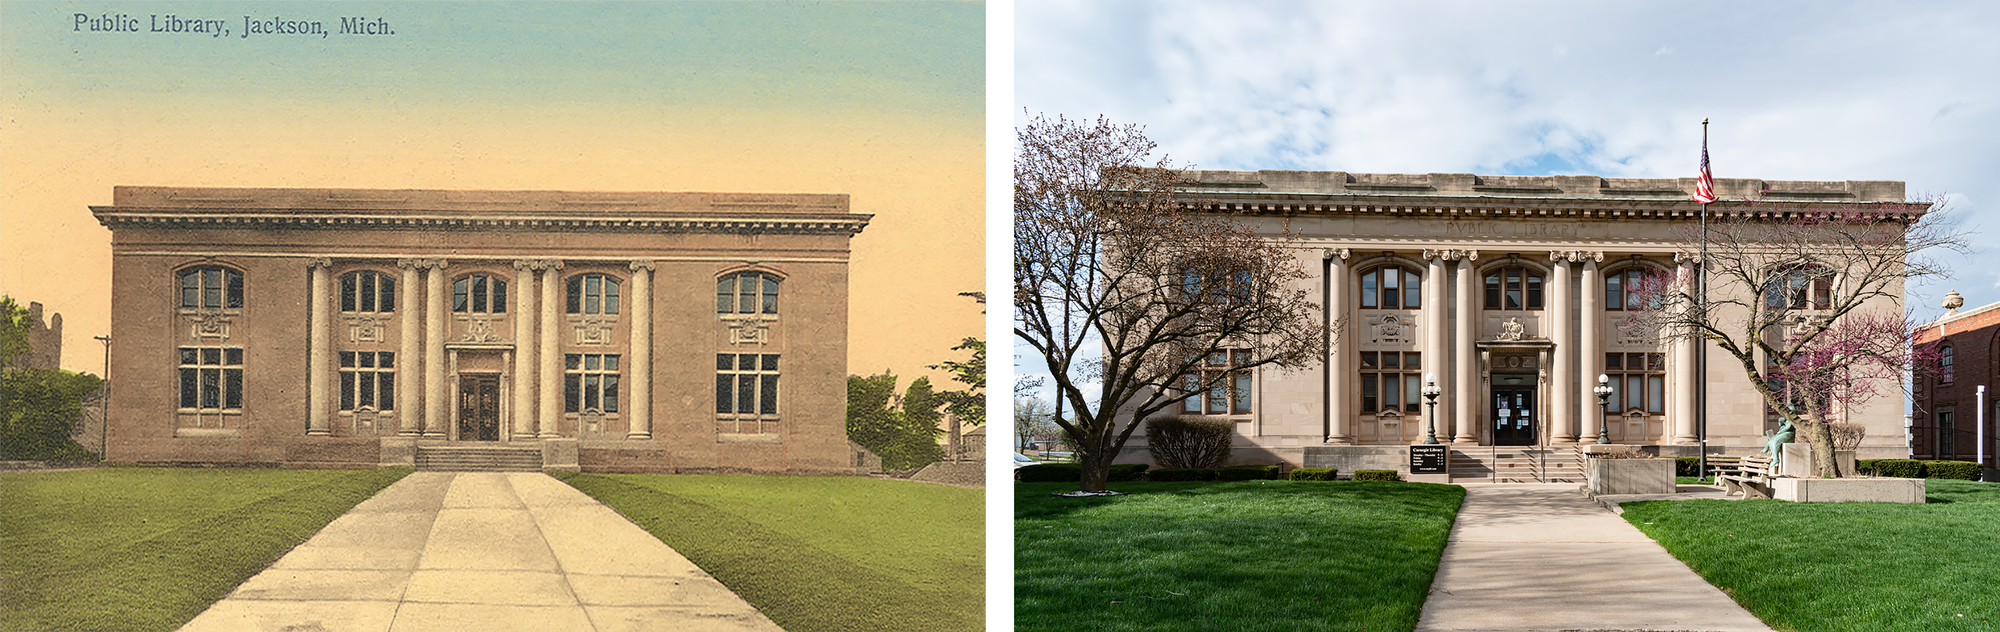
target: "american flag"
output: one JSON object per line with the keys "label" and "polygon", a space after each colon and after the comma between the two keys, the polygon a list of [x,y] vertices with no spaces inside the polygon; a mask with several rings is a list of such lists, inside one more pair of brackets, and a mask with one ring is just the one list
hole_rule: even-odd
{"label": "american flag", "polygon": [[1713,182],[1710,170],[1710,163],[1706,145],[1706,139],[1704,137],[1700,167],[1700,173],[1692,199],[1697,202],[1703,204],[1714,203],[1717,199],[1713,191]]}

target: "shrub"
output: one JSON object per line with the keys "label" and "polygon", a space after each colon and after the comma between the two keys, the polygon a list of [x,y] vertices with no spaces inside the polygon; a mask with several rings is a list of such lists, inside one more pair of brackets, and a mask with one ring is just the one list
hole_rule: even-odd
{"label": "shrub", "polygon": [[1337,468],[1297,468],[1288,473],[1288,479],[1296,481],[1300,480],[1323,481],[1337,480]]}
{"label": "shrub", "polygon": [[1951,479],[1973,481],[1979,481],[1983,474],[1983,467],[1980,463],[1964,461],[1922,461],[1925,478]]}
{"label": "shrub", "polygon": [[1148,479],[1155,482],[1178,481],[1203,481],[1216,480],[1216,470],[1201,468],[1162,468],[1153,470],[1147,473]]}
{"label": "shrub", "polygon": [[1218,480],[1227,481],[1254,480],[1278,480],[1280,467],[1276,465],[1246,465],[1221,468],[1217,474]]}
{"label": "shrub", "polygon": [[1199,416],[1154,417],[1146,422],[1148,448],[1154,462],[1165,468],[1216,468],[1227,460],[1235,430],[1232,420]]}
{"label": "shrub", "polygon": [[1673,457],[1676,462],[1676,477],[1695,477],[1699,476],[1699,457]]}
{"label": "shrub", "polygon": [[1401,481],[1398,471],[1394,470],[1356,470],[1354,473],[1354,480],[1359,481]]}
{"label": "shrub", "polygon": [[1027,466],[1016,470],[1017,476],[1021,482],[1028,483],[1051,482],[1080,482],[1080,465],[1069,463],[1050,463]]}
{"label": "shrub", "polygon": [[74,442],[70,436],[82,414],[82,397],[99,388],[102,381],[96,376],[55,369],[7,369],[0,370],[0,459],[17,460],[96,460],[95,456]]}
{"label": "shrub", "polygon": [[1924,478],[1924,467],[1921,461],[1906,459],[1879,459],[1872,462],[1872,467],[1878,476],[1906,478]]}
{"label": "shrub", "polygon": [[1139,480],[1149,466],[1148,464],[1114,464],[1110,466],[1107,481],[1112,482],[1123,482]]}

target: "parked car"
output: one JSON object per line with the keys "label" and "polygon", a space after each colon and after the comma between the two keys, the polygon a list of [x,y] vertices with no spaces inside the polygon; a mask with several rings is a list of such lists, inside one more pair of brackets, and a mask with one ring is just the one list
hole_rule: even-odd
{"label": "parked car", "polygon": [[1028,466],[1040,464],[1035,459],[1019,453],[1014,453],[1014,467],[1017,469]]}

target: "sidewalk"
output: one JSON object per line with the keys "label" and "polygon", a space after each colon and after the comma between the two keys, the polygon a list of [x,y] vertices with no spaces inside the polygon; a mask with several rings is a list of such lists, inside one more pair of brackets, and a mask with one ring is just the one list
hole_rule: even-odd
{"label": "sidewalk", "polygon": [[307,630],[329,632],[560,630],[634,631],[661,630],[780,630],[769,619],[661,542],[603,504],[544,474],[416,472],[355,507],[181,628],[183,632],[255,630]]}
{"label": "sidewalk", "polygon": [[1772,630],[1629,524],[1579,492],[1577,484],[1466,484],[1467,494],[1416,630],[1420,632],[1469,631],[1506,631],[1637,630],[1727,632]]}

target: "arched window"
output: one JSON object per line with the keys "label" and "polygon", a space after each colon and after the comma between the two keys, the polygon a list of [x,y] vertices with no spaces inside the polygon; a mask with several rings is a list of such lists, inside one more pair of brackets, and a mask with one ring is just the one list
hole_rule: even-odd
{"label": "arched window", "polygon": [[1539,310],[1543,308],[1543,278],[1536,269],[1520,267],[1505,267],[1489,271],[1484,278],[1485,288],[1485,310]]}
{"label": "arched window", "polygon": [[1361,276],[1361,308],[1395,309],[1399,308],[1416,309],[1421,307],[1421,277],[1412,269],[1394,265],[1389,265],[1370,270]]}
{"label": "arched window", "polygon": [[1955,378],[1954,357],[1954,351],[1952,346],[1947,345],[1942,347],[1940,351],[1940,382],[1944,384],[1949,384],[1953,382]]}
{"label": "arched window", "polygon": [[1830,309],[1832,274],[1830,270],[1814,266],[1799,265],[1786,268],[1775,273],[1770,277],[1765,293],[1766,307],[1770,309]]}
{"label": "arched window", "polygon": [[342,312],[395,312],[396,282],[394,277],[378,272],[365,270],[346,273],[340,277],[340,303]]}
{"label": "arched window", "polygon": [[619,314],[620,290],[620,281],[614,277],[598,274],[587,274],[570,277],[567,284],[566,314]]}
{"label": "arched window", "polygon": [[482,274],[473,274],[461,278],[453,283],[453,312],[466,313],[506,313],[507,282],[503,279]]}
{"label": "arched window", "polygon": [[717,313],[722,314],[777,314],[779,278],[774,275],[758,272],[743,272],[724,275],[717,280]]}
{"label": "arched window", "polygon": [[244,307],[244,278],[240,271],[220,266],[201,266],[183,270],[179,273],[180,307],[185,308],[235,309]]}

